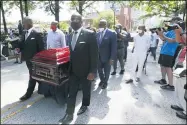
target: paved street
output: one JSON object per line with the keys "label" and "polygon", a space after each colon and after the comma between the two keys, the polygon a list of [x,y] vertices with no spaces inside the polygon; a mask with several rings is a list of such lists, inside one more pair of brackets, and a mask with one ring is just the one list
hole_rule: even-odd
{"label": "paved street", "polygon": [[[88,111],[84,114],[78,117],[77,117],[76,113],[80,107],[81,103],[82,93],[80,92],[78,93],[76,110],[75,115],[74,121],[71,123],[82,124],[110,124],[114,123],[119,124],[185,124],[186,120],[182,120],[176,117],[176,112],[170,108],[170,104],[174,104],[174,92],[161,90],[159,85],[152,83],[156,79],[160,79],[160,72],[159,65],[152,62],[153,58],[151,56],[148,60],[147,67],[147,72],[148,76],[143,75],[140,83],[129,84],[125,84],[125,80],[127,80],[130,76],[130,72],[132,68],[132,56],[130,52],[132,45],[129,48],[128,60],[125,67],[126,71],[123,76],[117,75],[110,78],[109,85],[107,90],[102,90],[98,87],[99,79],[92,86],[92,93],[91,104]],[[1,123],[4,124],[57,124],[59,119],[60,119],[64,116],[66,105],[59,105],[51,98],[44,98],[43,95],[38,95],[36,92],[32,97],[32,98],[24,102],[19,102],[18,99],[25,93],[27,86],[28,78],[28,71],[25,63],[21,64],[13,64],[14,60],[10,60],[7,62],[5,61],[1,62]]]}

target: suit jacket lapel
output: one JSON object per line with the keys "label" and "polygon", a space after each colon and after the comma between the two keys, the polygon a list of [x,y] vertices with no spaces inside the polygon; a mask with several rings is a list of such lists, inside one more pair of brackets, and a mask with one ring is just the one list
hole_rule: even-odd
{"label": "suit jacket lapel", "polygon": [[79,43],[79,42],[83,41],[84,30],[82,29],[77,39],[76,44],[74,50],[78,47]]}
{"label": "suit jacket lapel", "polygon": [[[28,41],[31,37],[33,34],[33,29],[30,34],[25,41],[25,42],[29,42]],[[25,37],[25,36],[24,35],[24,37]]]}
{"label": "suit jacket lapel", "polygon": [[106,29],[105,33],[102,38],[101,45],[103,44],[103,40],[107,35],[107,31],[109,30]]}

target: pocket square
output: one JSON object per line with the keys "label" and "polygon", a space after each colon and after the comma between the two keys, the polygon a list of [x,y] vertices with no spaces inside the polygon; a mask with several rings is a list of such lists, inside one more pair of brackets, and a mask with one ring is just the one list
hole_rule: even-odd
{"label": "pocket square", "polygon": [[78,42],[81,44],[82,43],[86,43],[84,41],[82,42]]}
{"label": "pocket square", "polygon": [[36,38],[31,38],[31,40],[34,39]]}

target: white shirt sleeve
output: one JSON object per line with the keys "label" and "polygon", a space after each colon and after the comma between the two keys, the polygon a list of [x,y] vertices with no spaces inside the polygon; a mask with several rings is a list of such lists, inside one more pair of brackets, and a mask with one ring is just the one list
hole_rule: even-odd
{"label": "white shirt sleeve", "polygon": [[65,35],[62,31],[61,34],[61,38],[60,43],[61,41],[61,45],[62,49],[64,47],[66,47],[66,42]]}

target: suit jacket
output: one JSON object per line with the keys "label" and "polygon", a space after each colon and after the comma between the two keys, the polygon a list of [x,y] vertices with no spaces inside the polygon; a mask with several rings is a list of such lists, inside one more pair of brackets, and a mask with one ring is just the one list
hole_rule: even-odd
{"label": "suit jacket", "polygon": [[109,62],[109,60],[114,60],[116,59],[117,51],[117,36],[116,32],[109,29],[107,29],[102,39],[102,41],[103,42],[99,43],[99,39],[101,34],[101,32],[98,32],[97,35],[97,40],[99,48],[99,57],[100,61],[104,63]]}
{"label": "suit jacket", "polygon": [[23,34],[21,40],[19,44],[19,47],[21,51],[23,60],[28,61],[30,61],[33,57],[34,55],[43,50],[44,50],[44,45],[43,40],[41,34],[34,29],[33,29],[30,34],[25,41],[25,31]]}
{"label": "suit jacket", "polygon": [[[89,73],[96,73],[97,69],[98,57],[98,49],[96,37],[94,32],[93,31],[82,28],[82,29],[79,36],[78,37],[74,50],[72,50],[71,44],[69,45],[70,51],[70,74],[72,73],[76,75],[77,77],[82,78],[87,77]],[[72,40],[72,33],[70,39]]]}

